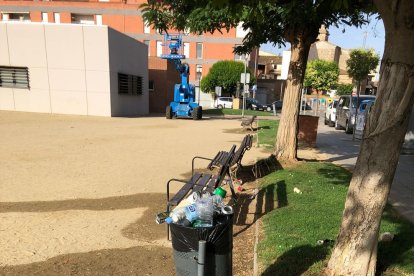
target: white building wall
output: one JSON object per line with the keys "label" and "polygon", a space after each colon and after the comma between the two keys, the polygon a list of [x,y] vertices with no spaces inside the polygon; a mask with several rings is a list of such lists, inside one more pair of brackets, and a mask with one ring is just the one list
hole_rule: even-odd
{"label": "white building wall", "polygon": [[287,80],[289,72],[289,68],[291,56],[291,51],[283,51],[282,60],[281,76],[279,77],[278,78],[278,79]]}
{"label": "white building wall", "polygon": [[[88,26],[65,24],[19,23],[0,23],[0,65],[7,66],[23,66],[29,68],[30,84],[30,89],[0,88],[0,110],[9,110],[52,113],[107,116],[143,115],[148,113],[148,75],[147,48],[145,44],[136,41],[105,26]],[[118,85],[117,76],[118,71],[134,75],[142,75],[144,79],[144,95],[138,96],[118,95]],[[108,42],[110,36],[118,41]],[[110,57],[114,67],[110,69]],[[115,79],[111,78],[111,74],[117,74]],[[114,45],[111,49],[110,54],[109,44]],[[139,58],[143,62],[136,62]],[[111,99],[111,88],[113,91]]]}
{"label": "white building wall", "polygon": [[[148,47],[143,43],[139,43],[134,39],[109,28],[108,36],[109,38],[109,53],[111,96],[112,116],[139,116],[149,114],[148,74]],[[143,78],[143,95],[126,95],[118,94],[118,73],[122,73],[140,76]]]}

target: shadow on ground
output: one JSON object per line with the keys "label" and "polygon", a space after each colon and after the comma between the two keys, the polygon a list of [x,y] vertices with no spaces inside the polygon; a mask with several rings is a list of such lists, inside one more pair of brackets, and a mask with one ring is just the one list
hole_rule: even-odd
{"label": "shadow on ground", "polygon": [[42,262],[13,266],[0,267],[0,274],[3,275],[89,275],[174,275],[174,265],[170,248],[154,247],[151,248],[139,246],[125,249],[108,249],[84,253],[68,254],[55,257]]}
{"label": "shadow on ground", "polygon": [[331,248],[327,245],[314,246],[308,245],[304,245],[293,248],[286,252],[282,255],[271,265],[261,274],[264,275],[300,275],[307,271],[313,264],[326,258]]}
{"label": "shadow on ground", "polygon": [[[414,257],[413,253],[414,249],[414,229],[413,225],[402,217],[388,204],[383,215],[383,219],[397,225],[397,228],[394,234],[395,235],[393,241],[389,242],[381,241],[378,245],[378,251],[377,274],[380,275],[392,275],[393,266],[398,265],[409,267],[409,265],[413,271],[414,267],[413,265]],[[396,272],[396,276],[401,274]]]}
{"label": "shadow on ground", "polygon": [[120,196],[96,199],[79,199],[55,201],[23,202],[0,202],[0,213],[15,212],[51,212],[73,210],[91,210],[96,211],[129,209],[143,207],[147,208],[139,219],[135,222],[122,229],[122,235],[133,240],[154,240],[163,238],[166,234],[166,229],[161,225],[155,225],[155,214],[166,209],[166,194],[160,194],[142,193],[124,196]]}
{"label": "shadow on ground", "polygon": [[[173,259],[170,248],[149,245],[144,247],[138,246],[122,249],[107,249],[82,253],[67,254],[54,257],[42,262],[13,266],[0,267],[0,275],[124,275],[174,275]],[[165,209],[166,199],[165,194],[135,194],[133,195],[95,199],[80,199],[56,201],[34,202],[0,202],[0,213],[13,212],[50,212],[70,210],[92,210],[96,211],[128,209],[143,207],[147,207],[142,217],[133,223],[128,225],[121,230],[122,235],[131,240],[151,241],[166,238],[166,229],[164,225],[156,225],[155,220],[155,214]]]}
{"label": "shadow on ground", "polygon": [[[284,181],[280,181],[276,183],[271,184],[262,189],[257,189],[255,184],[252,186],[252,184],[244,186],[243,187],[248,189],[252,187],[256,188],[252,194],[242,193],[234,207],[235,220],[234,225],[242,226],[237,232],[236,230],[234,236],[241,234],[254,224],[260,218],[275,208],[275,201],[277,209],[288,205],[288,202],[286,189],[286,185]],[[251,166],[243,167],[237,175],[243,180],[243,183],[248,182],[252,182],[256,179],[283,168],[273,155],[268,158],[260,160]],[[250,204],[255,201],[256,203],[253,211]],[[248,216],[253,214],[253,218],[249,220]],[[276,186],[276,196],[274,192]]]}

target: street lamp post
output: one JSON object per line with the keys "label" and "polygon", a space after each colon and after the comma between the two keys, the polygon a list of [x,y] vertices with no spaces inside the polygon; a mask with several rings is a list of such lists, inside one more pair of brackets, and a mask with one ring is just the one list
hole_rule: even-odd
{"label": "street lamp post", "polygon": [[242,78],[241,83],[242,81],[244,85],[243,88],[243,102],[242,113],[242,117],[244,117],[244,113],[246,106],[246,96],[248,92],[247,86],[246,83],[249,82],[250,82],[250,74],[248,77],[247,70],[247,62],[249,59],[249,55],[247,54],[245,55],[244,56],[244,74],[242,74]]}
{"label": "street lamp post", "polygon": [[245,65],[244,68],[244,75],[243,92],[243,102],[242,113],[242,117],[244,117],[244,114],[246,103],[245,104],[246,99],[245,94],[246,96],[246,80],[247,64],[247,59],[245,56],[244,65]]}

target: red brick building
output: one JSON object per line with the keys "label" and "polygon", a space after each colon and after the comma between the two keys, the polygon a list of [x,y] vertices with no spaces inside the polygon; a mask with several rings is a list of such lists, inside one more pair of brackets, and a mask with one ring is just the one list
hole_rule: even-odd
{"label": "red brick building", "polygon": [[[88,24],[105,25],[147,44],[149,48],[149,61],[148,68],[155,71],[150,74],[150,90],[152,84],[153,86],[150,97],[150,112],[163,112],[165,108],[164,101],[158,93],[163,94],[165,90],[172,94],[173,88],[169,86],[169,79],[179,80],[173,76],[178,73],[167,69],[167,62],[155,57],[161,56],[163,36],[155,30],[144,23],[139,6],[145,1],[139,0],[86,0],[66,1],[56,0],[30,1],[0,0],[1,21],[23,21],[57,23]],[[221,34],[217,32],[213,34],[208,33],[198,36],[189,35],[184,37],[184,53],[187,57],[186,61],[190,66],[190,82],[197,86],[201,77],[206,75],[210,67],[219,60],[230,60],[241,59],[233,51],[234,46],[242,43],[245,33],[240,27]],[[162,71],[169,72],[167,77],[157,77]],[[164,80],[168,83],[156,83],[160,80]],[[158,91],[162,87],[163,92]]]}

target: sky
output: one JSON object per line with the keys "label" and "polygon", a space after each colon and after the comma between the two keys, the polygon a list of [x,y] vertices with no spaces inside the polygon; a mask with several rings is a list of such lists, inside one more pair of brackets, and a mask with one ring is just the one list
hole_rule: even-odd
{"label": "sky", "polygon": [[[340,26],[340,28],[330,27],[329,30],[329,41],[334,44],[347,49],[359,48],[363,48],[365,32],[366,32],[366,38],[365,47],[374,49],[376,53],[378,53],[380,57],[382,57],[384,48],[385,34],[384,28],[382,20],[371,18],[370,23],[359,28],[346,26]],[[282,53],[284,49],[289,49],[289,45],[286,47],[278,48],[278,46],[273,46],[270,44],[264,44],[260,46],[260,50],[277,54]],[[341,31],[345,29],[344,33]]]}

